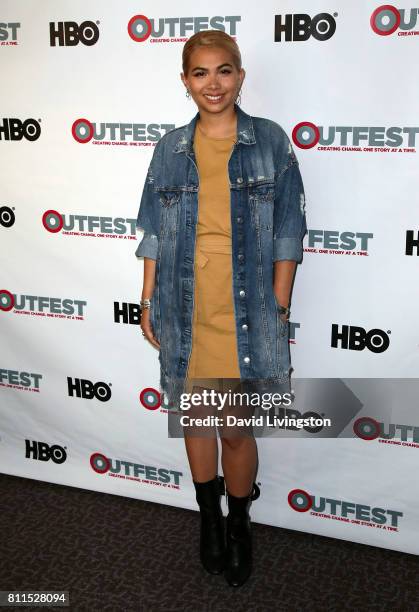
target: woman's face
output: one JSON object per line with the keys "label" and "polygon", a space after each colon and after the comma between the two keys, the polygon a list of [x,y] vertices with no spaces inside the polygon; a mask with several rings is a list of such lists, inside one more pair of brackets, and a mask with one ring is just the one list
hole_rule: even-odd
{"label": "woman's face", "polygon": [[189,68],[187,76],[182,73],[181,77],[184,84],[189,90],[192,97],[200,110],[212,113],[220,113],[231,105],[233,106],[246,73],[242,68],[239,72],[234,64],[232,56],[226,49],[215,47],[199,47],[192,52],[190,59]]}

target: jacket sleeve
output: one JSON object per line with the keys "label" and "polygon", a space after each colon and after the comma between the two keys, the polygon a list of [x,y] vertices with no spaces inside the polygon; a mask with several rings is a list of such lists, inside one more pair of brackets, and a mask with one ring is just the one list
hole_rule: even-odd
{"label": "jacket sleeve", "polygon": [[305,194],[298,162],[287,136],[286,141],[288,150],[283,167],[276,177],[275,186],[274,219],[273,238],[274,242],[273,255],[273,261],[287,260],[302,261],[303,247],[302,241],[307,229],[305,211]]}
{"label": "jacket sleeve", "polygon": [[160,208],[158,199],[154,190],[155,172],[157,161],[157,155],[158,145],[156,145],[147,173],[144,185],[136,223],[136,227],[144,232],[141,240],[135,252],[136,257],[145,257],[156,260],[157,258],[160,227]]}

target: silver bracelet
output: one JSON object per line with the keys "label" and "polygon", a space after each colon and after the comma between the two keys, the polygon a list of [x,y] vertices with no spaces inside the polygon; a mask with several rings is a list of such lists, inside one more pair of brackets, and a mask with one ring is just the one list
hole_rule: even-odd
{"label": "silver bracelet", "polygon": [[290,313],[290,309],[289,307],[285,307],[281,305],[278,302],[278,306],[280,314],[281,316],[282,314],[286,315],[286,319],[289,320]]}
{"label": "silver bracelet", "polygon": [[146,309],[150,309],[151,301],[150,299],[140,299],[140,309],[142,310]]}

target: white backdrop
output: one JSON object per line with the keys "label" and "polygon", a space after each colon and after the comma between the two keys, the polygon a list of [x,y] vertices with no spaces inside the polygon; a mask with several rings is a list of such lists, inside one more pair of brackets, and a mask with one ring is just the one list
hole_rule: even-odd
{"label": "white backdrop", "polygon": [[[418,367],[417,196],[418,9],[402,5],[382,11],[377,1],[0,1],[0,64],[2,77],[0,138],[1,165],[0,236],[1,242],[0,468],[2,472],[188,508],[197,508],[183,439],[167,439],[167,417],[164,409],[148,410],[140,403],[140,393],[150,387],[158,389],[158,353],[141,337],[138,314],[143,261],[136,258],[135,219],[153,144],[167,130],[187,123],[197,111],[193,102],[186,99],[180,77],[183,25],[219,26],[237,37],[246,71],[241,108],[252,115],[268,117],[281,124],[291,138],[298,124],[315,124],[302,131],[302,140],[293,142],[305,184],[308,232],[293,294],[291,354],[296,377],[416,378]],[[404,440],[399,427],[391,443],[355,438],[258,439],[260,498],[251,505],[252,520],[418,554],[418,493],[415,486],[419,461],[419,415],[401,421],[396,401],[384,424],[378,404],[365,402],[356,417],[365,416],[383,421],[383,428],[394,422],[411,426]],[[275,15],[307,15],[313,21],[308,39],[274,41]],[[151,23],[160,36],[152,34],[142,41],[140,23]],[[348,333],[349,343],[332,346],[335,331]]]}

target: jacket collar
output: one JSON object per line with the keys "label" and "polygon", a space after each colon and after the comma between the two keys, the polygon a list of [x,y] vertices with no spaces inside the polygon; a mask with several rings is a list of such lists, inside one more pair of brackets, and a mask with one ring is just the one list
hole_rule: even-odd
{"label": "jacket collar", "polygon": [[[256,143],[253,126],[252,117],[246,113],[235,103],[234,105],[237,115],[237,134],[236,143],[242,143],[248,145]],[[199,110],[189,124],[188,124],[181,130],[179,139],[174,148],[174,153],[187,152],[191,152],[193,147],[193,140],[196,124],[199,117]]]}

